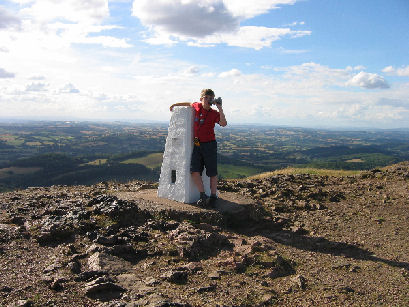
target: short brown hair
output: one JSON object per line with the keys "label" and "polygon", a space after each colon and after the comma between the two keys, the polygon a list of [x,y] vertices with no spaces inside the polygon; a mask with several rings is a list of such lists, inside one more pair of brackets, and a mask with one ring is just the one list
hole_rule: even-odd
{"label": "short brown hair", "polygon": [[214,97],[215,95],[213,90],[211,89],[204,89],[201,91],[201,95],[200,98],[202,98],[207,95],[212,96]]}

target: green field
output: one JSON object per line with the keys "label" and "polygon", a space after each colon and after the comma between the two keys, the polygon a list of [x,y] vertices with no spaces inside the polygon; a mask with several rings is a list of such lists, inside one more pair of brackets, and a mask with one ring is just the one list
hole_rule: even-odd
{"label": "green field", "polygon": [[9,177],[16,175],[25,175],[32,174],[42,169],[43,168],[37,167],[7,167],[9,168],[4,168],[0,169],[0,179],[6,178]]}
{"label": "green field", "polygon": [[220,164],[219,163],[218,168],[219,177],[227,179],[232,179],[249,177],[250,176],[260,173],[260,169],[248,166],[239,166],[228,164]]}
{"label": "green field", "polygon": [[126,164],[141,164],[148,168],[153,169],[160,167],[161,167],[163,155],[162,153],[151,153],[146,156],[142,157],[128,159],[121,162],[121,163]]}

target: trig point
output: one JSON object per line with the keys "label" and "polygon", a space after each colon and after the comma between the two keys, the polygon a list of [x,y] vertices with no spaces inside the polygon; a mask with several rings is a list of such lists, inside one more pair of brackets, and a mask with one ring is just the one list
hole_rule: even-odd
{"label": "trig point", "polygon": [[[193,150],[193,117],[194,115],[192,107],[175,107],[170,120],[161,170],[159,182],[158,195],[160,197],[187,203],[194,203],[199,199],[200,195],[191,177],[190,168],[191,155]],[[202,176],[206,193],[210,195],[210,180],[204,169]]]}

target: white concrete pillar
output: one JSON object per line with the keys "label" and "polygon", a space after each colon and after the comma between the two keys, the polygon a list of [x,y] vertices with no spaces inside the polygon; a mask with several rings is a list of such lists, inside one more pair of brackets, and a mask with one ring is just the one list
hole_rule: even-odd
{"label": "white concrete pillar", "polygon": [[[191,177],[190,170],[191,155],[193,148],[193,124],[194,110],[190,107],[174,107],[170,121],[168,131],[159,182],[158,195],[160,197],[187,203],[194,203],[199,199],[200,195]],[[210,179],[206,174],[204,169],[202,176],[206,194],[210,196]]]}

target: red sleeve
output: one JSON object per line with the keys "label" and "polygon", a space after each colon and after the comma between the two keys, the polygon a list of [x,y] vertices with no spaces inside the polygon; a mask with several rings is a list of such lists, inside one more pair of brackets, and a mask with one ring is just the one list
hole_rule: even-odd
{"label": "red sleeve", "polygon": [[192,104],[192,106],[195,110],[196,111],[200,111],[200,103],[196,102]]}

